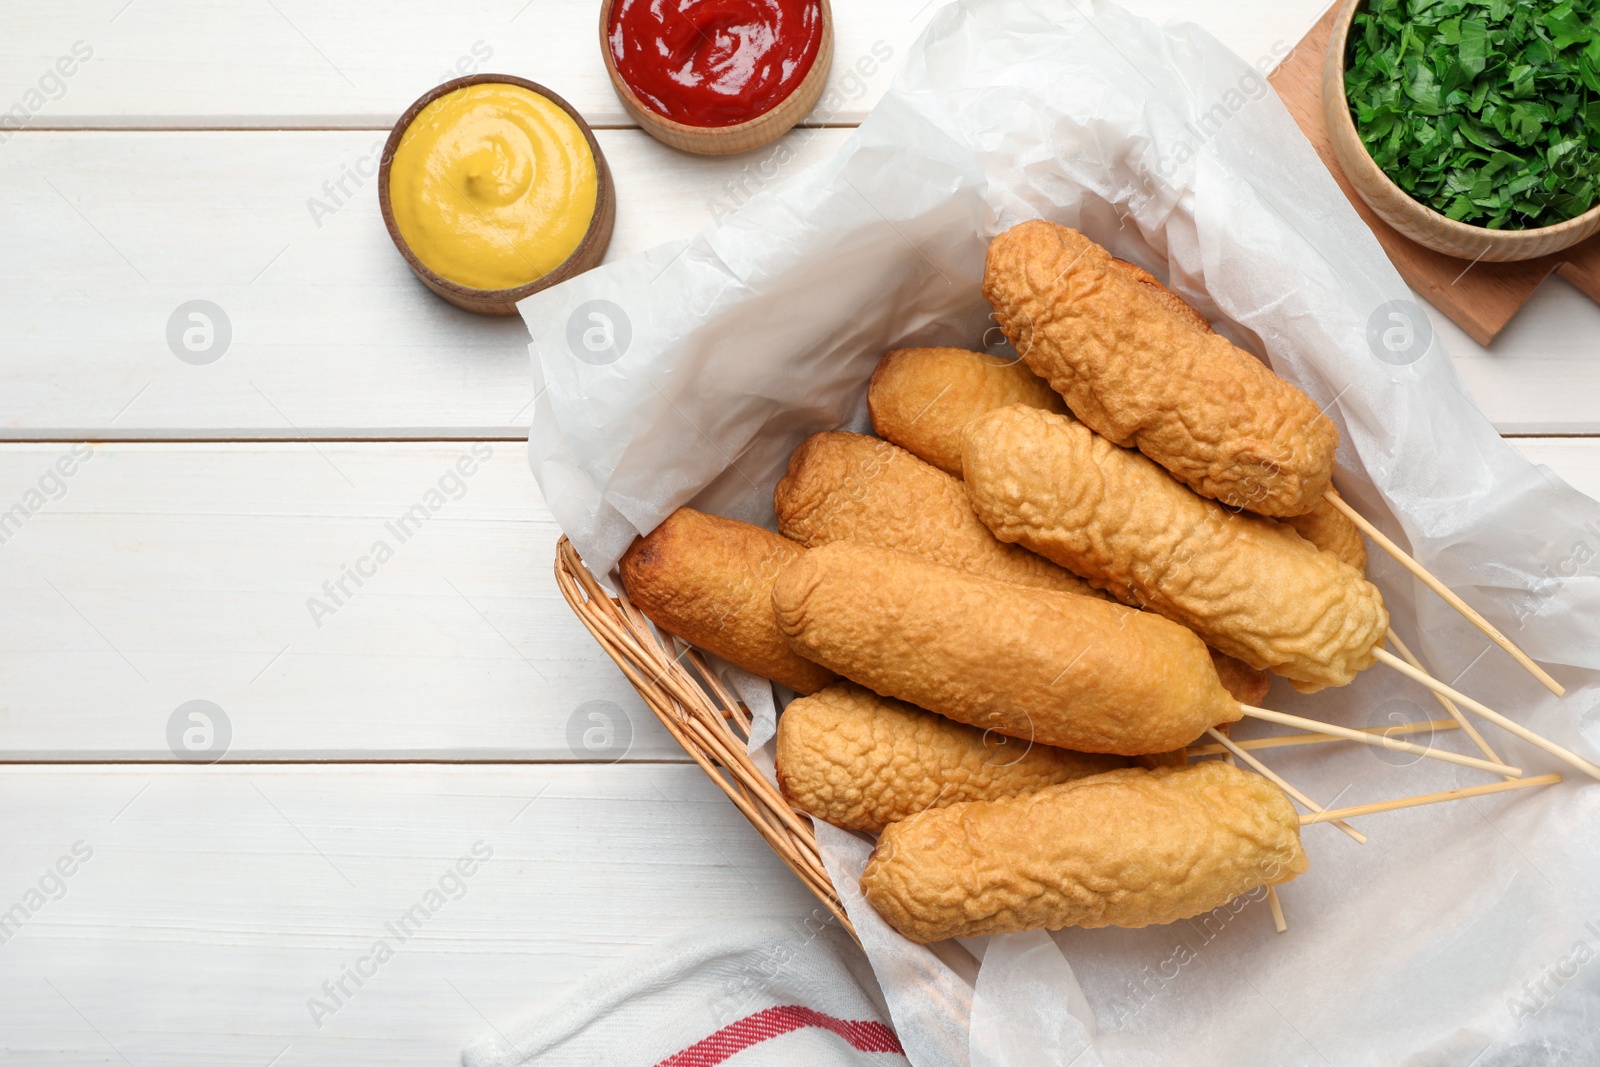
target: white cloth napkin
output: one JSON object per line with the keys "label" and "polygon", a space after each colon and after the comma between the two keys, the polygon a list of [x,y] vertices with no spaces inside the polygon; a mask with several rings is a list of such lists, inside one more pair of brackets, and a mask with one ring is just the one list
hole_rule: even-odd
{"label": "white cloth napkin", "polygon": [[725,1063],[733,1067],[904,1067],[907,1061],[885,1019],[879,993],[861,952],[826,911],[821,910],[802,921],[730,919],[693,930],[590,975],[555,1005],[511,1027],[482,1036],[462,1053],[463,1067],[709,1067]]}

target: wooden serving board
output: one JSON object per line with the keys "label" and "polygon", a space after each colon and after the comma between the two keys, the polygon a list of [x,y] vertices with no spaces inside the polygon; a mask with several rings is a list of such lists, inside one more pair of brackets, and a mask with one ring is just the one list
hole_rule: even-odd
{"label": "wooden serving board", "polygon": [[1586,295],[1600,303],[1600,235],[1563,252],[1527,261],[1510,263],[1474,263],[1440,254],[1411,241],[1388,226],[1357,195],[1333,155],[1323,114],[1322,79],[1325,54],[1333,23],[1343,5],[1335,3],[1268,78],[1349,199],[1377,237],[1397,269],[1413,289],[1445,313],[1476,341],[1487,346],[1552,272],[1560,274]]}

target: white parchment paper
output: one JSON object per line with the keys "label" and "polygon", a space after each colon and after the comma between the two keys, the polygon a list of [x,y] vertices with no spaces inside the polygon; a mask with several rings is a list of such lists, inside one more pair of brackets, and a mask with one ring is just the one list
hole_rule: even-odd
{"label": "white parchment paper", "polygon": [[[683,503],[770,525],[772,488],[793,446],[811,432],[844,426],[865,430],[864,385],[886,349],[919,342],[982,346],[991,320],[978,289],[986,240],[1010,225],[1037,216],[1072,225],[1169,281],[1223,330],[1323,403],[1344,434],[1337,483],[1349,499],[1553,672],[1569,689],[1559,701],[1390,561],[1375,552],[1370,574],[1384,591],[1398,630],[1440,677],[1593,759],[1600,748],[1600,506],[1521,458],[1478,413],[1412,297],[1261,76],[1280,56],[1240,59],[1193,25],[1157,26],[1108,7],[1089,15],[1052,0],[970,0],[942,9],[909,56],[895,87],[834,160],[789,179],[689,241],[605,266],[523,302],[539,388],[529,458],[550,507],[593,571],[607,574],[627,544]],[[1346,1064],[1475,1065],[1600,1062],[1600,788],[1572,772],[1561,786],[1369,817],[1364,848],[1324,825],[1305,830],[1310,872],[1280,890],[1290,931],[1276,935],[1259,894],[1173,926],[1018,936],[929,951],[900,940],[855,896],[851,908],[905,1044],[918,1067],[1068,1063],[1226,1065]],[[1362,747],[1276,750],[1268,762],[1324,805],[1344,805],[1487,782],[1484,774]],[[1271,706],[1362,727],[1443,717],[1427,693],[1378,667],[1348,687],[1304,698],[1277,684]],[[856,837],[820,828],[831,871],[848,899],[868,846]],[[1489,727],[1488,741],[1531,774],[1566,768]],[[1419,738],[1472,752],[1456,731]]]}

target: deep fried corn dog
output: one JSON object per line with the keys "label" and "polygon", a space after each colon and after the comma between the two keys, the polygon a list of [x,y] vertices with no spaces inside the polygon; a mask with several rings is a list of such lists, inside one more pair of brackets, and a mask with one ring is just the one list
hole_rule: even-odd
{"label": "deep fried corn dog", "polygon": [[1005,332],[1029,366],[1065,397],[1072,413],[1115,444],[1136,447],[1201,494],[1268,516],[1298,515],[1312,509],[1331,480],[1338,430],[1310,398],[1219,335],[1200,331],[1174,314],[1160,297],[1116,267],[1107,251],[1077,232],[1042,220],[1016,226],[990,242],[983,290]]}
{"label": "deep fried corn dog", "polygon": [[777,772],[780,789],[799,809],[841,828],[877,833],[887,824],[931,807],[1015,795],[1128,765],[1125,757],[1082,753],[1024,741],[970,727],[845,682],[792,702],[779,719],[777,738]]}
{"label": "deep fried corn dog", "polygon": [[[1367,558],[1364,541],[1360,531],[1351,520],[1326,500],[1319,497],[1314,507],[1304,514],[1279,518],[1316,546],[1332,553],[1359,571],[1365,573]],[[1128,277],[1137,282],[1180,322],[1208,334],[1216,333],[1209,321],[1194,308],[1147,271],[1123,260],[1113,258],[1111,265]],[[1254,700],[1239,696],[1244,703],[1256,703],[1259,699]],[[1017,403],[1028,403],[1027,399],[1019,398]],[[1228,677],[1224,673],[1224,683],[1228,684]]]}
{"label": "deep fried corn dog", "polygon": [[1298,816],[1288,798],[1268,780],[1217,760],[1186,767],[1117,770],[1013,797],[931,809],[887,826],[860,879],[865,898],[899,932],[916,943],[1025,930],[1162,924],[1207,912],[1259,887],[1287,882],[1308,869],[1300,841]]}
{"label": "deep fried corn dog", "polygon": [[1083,751],[1133,755],[1170,750],[1189,743],[1209,726],[1239,719],[1239,706],[1221,685],[1204,644],[1193,633],[1160,617],[1096,598],[1008,584],[973,576],[899,553],[860,544],[837,542],[808,551],[782,571],[772,592],[778,623],[797,652],[873,690],[968,724],[1027,740]]}
{"label": "deep fried corn dog", "polygon": [[[852,541],[896,550],[976,575],[1023,585],[1104,596],[1078,576],[1022,548],[1000,542],[976,516],[961,482],[892,444],[852,433],[824,432],[806,439],[791,457],[788,472],[779,482],[773,498],[782,534],[811,549],[835,541]],[[1224,687],[1240,702],[1256,705],[1265,696],[1271,678],[1234,658],[1213,650],[1213,661]]]}
{"label": "deep fried corn dog", "polygon": [[[1105,596],[1076,575],[1027,550],[1000,542],[975,515],[961,482],[894,445],[859,434],[826,431],[806,439],[791,457],[787,475],[777,484],[774,501],[782,534],[811,549],[835,541],[852,541],[903,552],[976,575],[1017,584],[1097,596]],[[1256,705],[1265,696],[1271,677],[1213,649],[1213,661],[1224,687],[1240,702]]]}
{"label": "deep fried corn dog", "polygon": [[[968,423],[989,411],[1016,403],[1064,414],[1068,413],[1058,394],[1018,363],[998,365],[994,356],[953,348],[896,350],[885,357],[874,374],[870,393],[874,409],[892,413],[881,420],[875,417],[875,427],[884,438],[958,478],[962,475],[960,464],[960,434]],[[1319,499],[1315,507],[1304,515],[1280,519],[1318,547],[1331,552],[1364,573],[1366,565],[1364,539],[1355,524],[1325,499]],[[1200,314],[1143,270],[1118,259],[1112,264],[1157,295],[1182,320],[1205,332],[1212,332],[1209,323]],[[1019,371],[1028,381],[1044,388],[1012,387]],[[992,379],[1002,379],[1005,386],[982,387]]]}
{"label": "deep fried corn dog", "polygon": [[834,673],[796,654],[777,625],[771,602],[772,586],[780,570],[805,553],[803,548],[784,538],[749,524],[680,507],[647,536],[636,540],[619,562],[623,587],[636,607],[661,628],[740,667],[780,683],[802,694],[812,693],[836,680]]}
{"label": "deep fried corn dog", "polygon": [[1024,403],[1065,414],[1068,408],[1060,396],[1021,362],[956,348],[916,348],[891,351],[879,362],[868,387],[868,406],[876,433],[956,478],[961,474],[960,440],[965,424],[978,413],[1015,403]]}
{"label": "deep fried corn dog", "polygon": [[1253,668],[1238,659],[1212,648],[1211,652],[1213,664],[1224,687],[1239,702],[1250,705],[1259,705],[1266,696],[1271,684],[1271,674],[1264,670]]}
{"label": "deep fried corn dog", "polygon": [[[1332,553],[1359,571],[1365,573],[1367,558],[1363,536],[1353,522],[1325,499],[1319,498],[1313,508],[1304,514],[1279,518],[1316,546]],[[1119,259],[1112,259],[1112,266],[1142,285],[1178,320],[1209,334],[1215,333],[1210,323],[1197,310],[1143,269]],[[1254,700],[1239,696],[1244,703],[1257,703],[1259,698]],[[1028,403],[1026,399],[1018,399],[1018,403]],[[1229,680],[1224,673],[1225,685]]]}
{"label": "deep fried corn dog", "polygon": [[960,481],[890,443],[854,433],[824,431],[807,438],[791,456],[787,473],[776,485],[774,503],[781,533],[809,549],[835,541],[853,541],[905,552],[967,572],[1017,584],[1097,596],[1101,595],[1076,575],[1024,549],[999,542],[975,514]]}
{"label": "deep fried corn dog", "polygon": [[[983,537],[967,530],[965,516],[973,513],[964,489],[955,478],[939,487],[925,465],[919,475],[906,463],[896,463],[884,444],[854,434],[818,434],[804,442],[791,459],[788,474],[779,484],[774,498],[782,533],[809,547],[835,540],[854,540],[903,551],[983,576],[1072,591],[1097,592],[1063,569],[1051,565],[1043,581],[1036,572],[1038,556],[1024,550],[1000,564],[990,546],[999,543],[980,521]],[[873,380],[897,396],[921,397],[939,395],[941,379],[970,380],[985,372],[987,355],[958,349],[917,349],[889,354],[900,361],[886,375],[882,363]],[[913,435],[918,446],[936,453],[959,452],[959,444],[940,437],[1005,404],[997,402],[1007,391],[964,389],[943,393],[937,435],[926,424]],[[1225,687],[1242,703],[1257,704],[1267,694],[1270,677],[1225,654],[1214,653],[1215,665]],[[1202,327],[1210,326],[1172,293],[1166,294]],[[1035,403],[1037,396],[1020,402],[1048,411],[1061,406],[1052,392],[1053,404]],[[1166,292],[1155,279],[1129,264],[1121,265],[1149,280],[1145,283]],[[961,495],[959,508],[945,500],[953,490]],[[1321,510],[1344,517],[1324,503]]]}
{"label": "deep fried corn dog", "polygon": [[1320,549],[1331,553],[1361,573],[1365,573],[1368,560],[1362,533],[1349,518],[1325,499],[1319,501],[1315,508],[1303,515],[1279,519]]}
{"label": "deep fried corn dog", "polygon": [[1153,275],[1133,263],[1112,257],[1110,265],[1131,280],[1137,283],[1182,322],[1206,334],[1214,334],[1215,330],[1206,318],[1180,297],[1167,288]]}
{"label": "deep fried corn dog", "polygon": [[1019,405],[991,413],[967,427],[964,451],[967,490],[977,512],[1001,540],[1019,543],[1077,572],[1094,584],[1186,625],[1212,645],[1254,667],[1272,670],[1306,690],[1347,683],[1372,663],[1389,627],[1380,592],[1355,570],[1279,523],[1228,509],[1189,491],[1142,454],[1115,446],[1074,420]]}
{"label": "deep fried corn dog", "polygon": [[[1061,396],[1022,361],[959,348],[935,347],[893,350],[884,356],[873,373],[868,392],[869,409],[876,432],[949,474],[961,477],[960,436],[967,421],[986,411],[1020,402],[1064,414],[1069,411]],[[1112,259],[1112,266],[1141,286],[1182,321],[1205,333],[1215,332],[1204,317],[1145,270],[1125,260]]]}

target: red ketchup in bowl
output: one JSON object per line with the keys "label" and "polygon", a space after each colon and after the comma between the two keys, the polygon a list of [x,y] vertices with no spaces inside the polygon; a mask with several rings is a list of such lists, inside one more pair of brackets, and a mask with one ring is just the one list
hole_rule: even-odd
{"label": "red ketchup in bowl", "polygon": [[617,72],[645,107],[667,119],[695,127],[726,127],[757,118],[782,102],[805,78],[817,56],[822,38],[821,0],[616,0],[610,14],[606,41]]}

